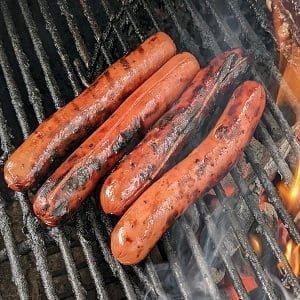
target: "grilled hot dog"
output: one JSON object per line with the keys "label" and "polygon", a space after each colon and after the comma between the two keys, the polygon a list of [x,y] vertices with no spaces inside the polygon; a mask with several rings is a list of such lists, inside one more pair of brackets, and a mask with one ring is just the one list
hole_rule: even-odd
{"label": "grilled hot dog", "polygon": [[107,119],[116,108],[121,104],[124,99],[175,54],[176,48],[173,42],[169,36],[161,32],[159,32],[150,37],[135,50],[126,56],[117,61],[98,77],[90,87],[68,104],[56,112],[36,129],[10,157],[7,162],[4,169],[4,177],[9,187],[14,190],[20,191],[30,188],[48,172],[54,161],[66,154],[70,145],[81,140],[85,137],[93,130]]}
{"label": "grilled hot dog", "polygon": [[234,49],[221,54],[212,60],[207,67],[199,71],[191,85],[183,94],[180,98],[172,107],[157,123],[140,143],[120,164],[106,180],[102,187],[100,195],[101,205],[105,212],[120,215],[136,200],[139,195],[161,175],[169,166],[170,161],[178,154],[189,139],[199,131],[199,126],[207,116],[213,111],[219,94],[223,95],[229,87],[231,88],[237,85],[247,69],[248,63],[241,49]]}
{"label": "grilled hot dog", "polygon": [[252,81],[248,81],[237,87],[223,113],[213,129],[201,144],[184,159],[146,190],[126,212],[117,224],[112,233],[111,240],[111,249],[113,254],[121,263],[129,265],[137,263],[144,259],[173,221],[181,215],[191,203],[195,201],[220,181],[235,163],[251,138],[264,110],[265,102],[265,92],[261,85]]}
{"label": "grilled hot dog", "polygon": [[39,190],[34,200],[34,212],[42,221],[51,226],[56,226],[64,219],[68,218],[81,204],[91,192],[103,175],[115,165],[119,159],[133,147],[143,136],[149,128],[163,113],[167,108],[184,90],[199,70],[199,65],[196,59],[190,53],[184,53],[176,55],[172,58],[132,94],[127,99],[103,125],[98,128],[53,174]]}

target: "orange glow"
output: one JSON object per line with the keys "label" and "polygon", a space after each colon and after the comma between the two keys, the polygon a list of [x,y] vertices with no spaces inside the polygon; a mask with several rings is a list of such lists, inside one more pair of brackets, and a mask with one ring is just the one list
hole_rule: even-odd
{"label": "orange glow", "polygon": [[249,234],[249,236],[248,236],[250,244],[253,249],[253,250],[257,255],[258,256],[260,257],[262,253],[262,248],[261,241],[258,235],[253,234]]}
{"label": "orange glow", "polygon": [[[300,277],[300,244],[296,244],[294,241],[290,240],[289,240],[286,245],[285,252],[285,256],[289,263],[294,273],[297,277]],[[282,264],[279,263],[278,266],[281,271],[282,269]]]}
{"label": "orange glow", "polygon": [[289,214],[294,218],[296,217],[300,210],[300,164],[298,164],[298,166],[295,179],[293,183],[290,187],[285,184],[281,181],[277,186],[279,193],[280,196]]}
{"label": "orange glow", "polygon": [[[243,274],[244,273],[240,274],[240,277],[244,287],[245,287],[245,290],[249,293],[253,290],[257,288],[258,286],[254,277],[249,275]],[[226,287],[226,291],[231,300],[238,300],[240,299],[235,289],[232,284],[230,284]]]}
{"label": "orange glow", "polygon": [[[291,215],[294,219],[300,211],[300,164],[298,164],[298,169],[297,167],[295,179],[293,183],[290,187],[285,184],[280,182],[277,187],[281,198],[287,210]],[[293,240],[289,240],[286,244],[284,254],[288,261],[293,271],[297,277],[300,277],[300,244],[296,244]],[[278,268],[282,271],[282,266],[279,262]]]}

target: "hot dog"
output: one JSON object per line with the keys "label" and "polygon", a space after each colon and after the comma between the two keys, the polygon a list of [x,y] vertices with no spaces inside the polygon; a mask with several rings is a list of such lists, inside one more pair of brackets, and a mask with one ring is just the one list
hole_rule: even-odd
{"label": "hot dog", "polygon": [[103,125],[98,128],[53,174],[39,190],[34,200],[34,211],[39,218],[49,226],[56,226],[63,220],[71,216],[86,198],[97,184],[101,177],[116,164],[119,159],[133,147],[137,144],[149,128],[162,114],[175,99],[177,99],[199,70],[199,65],[195,57],[188,53],[184,53],[176,55],[172,58],[132,94],[127,99]]}
{"label": "hot dog", "polygon": [[81,140],[107,119],[116,108],[122,103],[124,99],[175,54],[176,48],[173,42],[169,36],[161,32],[159,32],[150,37],[135,50],[126,56],[117,61],[96,79],[93,84],[80,95],[61,109],[56,112],[39,126],[8,159],[4,169],[4,176],[7,183],[11,189],[19,191],[29,189],[46,174],[57,159],[67,154],[70,145]]}
{"label": "hot dog", "polygon": [[235,163],[250,140],[263,112],[265,104],[265,92],[261,85],[253,81],[246,81],[236,89],[223,113],[212,130],[202,143],[191,152],[187,157],[166,173],[157,181],[147,189],[125,213],[121,218],[112,232],[111,241],[111,249],[114,256],[122,263],[128,265],[135,264],[144,259],[173,221],[183,214],[189,205],[207,192],[223,178]]}
{"label": "hot dog", "polygon": [[121,215],[137,198],[151,184],[169,167],[170,163],[182,149],[189,139],[197,133],[200,125],[208,115],[212,113],[216,104],[218,95],[223,95],[229,87],[231,88],[237,85],[247,69],[248,63],[241,49],[233,49],[221,54],[212,60],[207,67],[199,71],[190,86],[168,112],[166,112],[163,116],[145,137],[141,142],[120,164],[105,181],[101,189],[100,198],[102,209],[107,213]]}

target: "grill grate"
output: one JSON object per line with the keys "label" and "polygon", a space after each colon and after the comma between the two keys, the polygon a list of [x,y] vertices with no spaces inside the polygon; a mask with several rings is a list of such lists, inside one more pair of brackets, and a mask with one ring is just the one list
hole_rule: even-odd
{"label": "grill grate", "polygon": [[[8,2],[4,0],[0,3],[1,14],[0,19],[1,30],[0,47],[0,78],[5,80],[6,86],[1,88],[0,129],[2,160],[29,134],[36,124],[33,117],[40,123],[52,110],[64,104],[64,99],[73,99],[100,71],[151,33],[158,30],[168,31],[174,37],[181,49],[191,51],[205,64],[210,58],[229,47],[244,47],[254,56],[259,65],[253,72],[254,77],[268,86],[267,70],[278,85],[280,77],[273,54],[253,28],[257,27],[274,43],[270,23],[262,7],[262,0],[248,0],[247,13],[255,16],[259,25],[251,23],[241,9],[246,3],[236,0],[195,2],[191,0],[177,1],[162,0],[149,3],[145,0],[101,1],[77,0],[73,3],[63,0],[51,4],[44,0],[33,2],[29,0]],[[62,258],[69,283],[76,298],[83,299],[95,291],[99,299],[107,299],[118,296],[108,288],[110,281],[102,270],[109,269],[113,276],[112,282],[122,288],[124,295],[131,299],[140,298],[148,290],[150,298],[166,294],[151,254],[141,265],[126,269],[111,257],[107,241],[112,228],[111,220],[96,208],[93,197],[76,217],[72,224],[58,229],[44,230],[31,212],[31,204],[27,194],[8,192],[2,179],[0,203],[0,229],[4,247],[0,254],[2,264],[9,259],[11,275],[21,299],[30,299],[31,283],[27,275],[20,254],[32,253],[43,284],[45,296],[50,299],[73,297],[68,291],[59,295],[49,261],[50,247],[56,244],[54,252]],[[182,262],[174,246],[175,229],[181,230],[184,234],[198,270],[206,281],[207,291],[213,299],[222,299],[221,294],[213,279],[205,254],[189,221],[190,212],[203,219],[208,229],[210,238],[216,246],[228,274],[240,298],[249,299],[238,270],[230,255],[226,243],[220,242],[218,226],[205,203],[201,200],[174,225],[174,229],[165,235],[155,251],[164,253],[182,299],[191,299],[191,291]],[[292,173],[284,158],[280,156],[273,133],[269,130],[274,122],[281,131],[279,135],[288,141],[295,156],[300,158],[300,147],[289,125],[275,104],[269,90],[266,113],[254,137],[262,141],[284,179],[291,182]],[[241,203],[251,211],[251,217],[262,227],[262,232],[274,255],[282,264],[287,274],[287,281],[293,288],[294,296],[300,296],[300,284],[287,262],[274,236],[258,207],[258,199],[250,190],[239,169],[235,167],[230,173],[239,190]],[[271,300],[279,297],[273,283],[250,246],[241,219],[228,203],[221,184],[215,190],[229,220],[232,231],[243,249],[264,292]],[[300,239],[299,232],[283,206],[280,199],[260,161],[254,156],[253,141],[246,151],[247,159],[293,239],[299,243]],[[10,199],[15,199],[19,204],[24,224],[25,236],[14,229],[9,207]],[[93,285],[83,284],[82,271],[75,258],[74,243],[82,249]],[[29,42],[23,41],[20,29],[22,22],[26,25],[25,29]],[[41,25],[33,17],[33,11],[41,16]],[[16,13],[23,16],[24,21],[17,23]],[[88,46],[87,37],[93,37],[93,47]],[[15,238],[21,235],[24,242],[18,243]],[[46,39],[48,33],[53,45]],[[58,57],[58,62],[53,62],[53,57]],[[47,33],[40,27],[46,27]]]}

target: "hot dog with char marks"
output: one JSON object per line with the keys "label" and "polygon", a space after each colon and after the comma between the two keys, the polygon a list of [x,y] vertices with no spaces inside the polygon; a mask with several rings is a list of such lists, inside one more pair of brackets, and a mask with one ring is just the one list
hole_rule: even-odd
{"label": "hot dog with char marks", "polygon": [[190,153],[187,157],[166,173],[157,181],[147,189],[125,213],[121,218],[112,232],[111,241],[111,249],[114,256],[122,263],[128,265],[135,264],[144,259],[174,220],[184,213],[188,206],[202,196],[225,176],[237,160],[250,140],[263,112],[265,105],[265,92],[261,85],[253,81],[246,81],[236,89],[223,113],[212,130],[202,143]]}
{"label": "hot dog with char marks", "polygon": [[135,50],[117,61],[98,77],[90,87],[68,104],[56,112],[39,126],[8,159],[4,169],[4,176],[7,183],[10,188],[17,191],[25,190],[31,188],[38,181],[40,181],[53,165],[53,162],[67,154],[70,147],[73,143],[80,141],[105,121],[118,106],[122,103],[124,99],[138,87],[176,53],[176,47],[170,37],[164,33],[160,32],[150,37]]}
{"label": "hot dog with char marks", "polygon": [[170,110],[163,115],[163,116],[133,151],[122,160],[120,164],[105,181],[102,187],[100,195],[101,206],[104,212],[119,215],[123,214],[128,207],[137,199],[140,194],[160,176],[164,173],[169,166],[170,161],[173,160],[187,142],[199,131],[199,127],[206,117],[213,112],[219,95],[223,95],[229,88],[233,88],[238,85],[248,67],[248,62],[241,49],[233,49],[221,54],[212,60],[207,67],[199,71],[188,88]]}
{"label": "hot dog with char marks", "polygon": [[150,127],[164,112],[173,101],[178,98],[199,70],[199,65],[195,57],[188,53],[182,53],[173,57],[133,93],[127,99],[113,114],[110,118],[91,135],[50,177],[41,188],[35,197],[33,206],[35,214],[45,223],[50,226],[55,226],[72,215],[91,192],[101,178],[108,171],[113,168],[119,159],[136,145]]}

